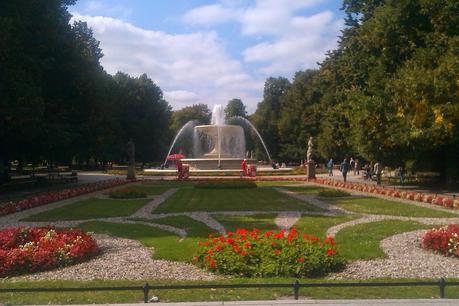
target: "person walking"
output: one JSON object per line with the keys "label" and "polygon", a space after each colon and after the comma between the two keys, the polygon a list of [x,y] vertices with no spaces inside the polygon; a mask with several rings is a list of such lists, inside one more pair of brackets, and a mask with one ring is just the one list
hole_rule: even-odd
{"label": "person walking", "polygon": [[360,164],[359,159],[355,159],[354,171],[354,175],[359,175],[360,171]]}
{"label": "person walking", "polygon": [[[351,157],[349,162],[350,166],[350,169],[349,170],[353,169],[351,170],[353,170],[355,166],[355,159],[354,161],[353,157]],[[355,176],[355,173],[354,174]]]}
{"label": "person walking", "polygon": [[377,185],[381,185],[381,179],[382,169],[382,165],[378,162],[380,161],[377,161],[374,166],[374,173],[376,174],[377,184]]}
{"label": "person walking", "polygon": [[341,171],[343,176],[344,182],[346,182],[347,176],[347,172],[349,171],[350,167],[349,162],[348,164],[347,159],[343,159],[345,160],[341,163],[340,167],[340,171]]}
{"label": "person walking", "polygon": [[334,159],[330,158],[327,164],[327,168],[328,170],[329,176],[333,176],[333,160]]}
{"label": "person walking", "polygon": [[406,172],[406,170],[403,164],[403,163],[399,166],[398,171],[400,182],[400,184],[403,185],[404,183]]}

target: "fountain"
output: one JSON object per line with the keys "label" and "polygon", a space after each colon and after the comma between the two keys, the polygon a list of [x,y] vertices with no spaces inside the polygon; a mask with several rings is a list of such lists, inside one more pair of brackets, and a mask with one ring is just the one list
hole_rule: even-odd
{"label": "fountain", "polygon": [[[174,148],[187,155],[187,158],[181,159],[183,163],[188,164],[192,170],[215,170],[219,169],[240,170],[242,160],[247,158],[249,163],[255,163],[255,160],[249,159],[246,152],[246,143],[244,129],[239,125],[232,125],[225,122],[223,105],[215,105],[212,112],[211,125],[198,125],[195,120],[187,122],[178,132],[168,152],[168,157]],[[262,138],[254,126],[246,119],[242,117],[233,117],[229,120],[235,120],[253,130],[261,142],[271,163],[271,158]],[[180,146],[181,141],[188,144]]]}
{"label": "fountain", "polygon": [[212,112],[211,125],[199,125],[194,127],[193,138],[193,158],[188,158],[182,159],[183,162],[189,164],[192,169],[239,169],[242,161],[245,157],[246,151],[244,131],[242,127],[237,125],[229,125],[225,123],[223,107],[220,105],[215,105]]}

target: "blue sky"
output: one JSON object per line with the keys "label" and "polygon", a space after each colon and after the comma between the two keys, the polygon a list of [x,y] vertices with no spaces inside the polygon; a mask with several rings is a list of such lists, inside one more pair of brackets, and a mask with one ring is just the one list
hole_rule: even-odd
{"label": "blue sky", "polygon": [[232,98],[240,98],[247,106],[249,113],[253,112],[262,98],[264,81],[270,76],[282,76],[292,79],[296,71],[317,67],[316,63],[322,61],[326,52],[336,47],[337,37],[343,27],[343,14],[340,10],[342,0],[223,0],[217,1],[197,0],[79,0],[76,5],[69,8],[75,19],[86,21],[94,31],[94,36],[100,41],[104,56],[101,63],[111,75],[121,70],[135,77],[144,72],[163,90],[166,100],[176,109],[199,103],[206,103],[211,108],[216,104],[224,104]]}

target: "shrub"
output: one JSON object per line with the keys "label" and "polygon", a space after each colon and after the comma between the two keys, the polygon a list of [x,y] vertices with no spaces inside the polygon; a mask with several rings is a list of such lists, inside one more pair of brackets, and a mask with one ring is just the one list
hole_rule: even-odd
{"label": "shrub", "polygon": [[343,197],[350,196],[350,193],[344,191],[338,190],[331,190],[323,189],[318,192],[318,195],[322,197]]}
{"label": "shrub", "polygon": [[98,248],[96,242],[87,234],[79,230],[62,230],[51,227],[43,228],[11,228],[0,231],[0,277],[3,277],[51,269],[57,267],[68,265],[86,260],[98,253]]}
{"label": "shrub", "polygon": [[459,257],[459,226],[455,225],[450,225],[439,228],[434,228],[429,230],[423,235],[422,240],[422,247],[426,249],[435,251],[440,253],[444,255],[451,255]]}
{"label": "shrub", "polygon": [[109,195],[110,198],[119,199],[128,199],[143,198],[148,197],[146,193],[138,189],[134,188],[127,188],[123,189],[110,192]]}
{"label": "shrub", "polygon": [[251,180],[245,180],[241,179],[237,180],[233,179],[224,179],[220,180],[213,180],[198,182],[195,186],[195,188],[208,189],[233,189],[238,188],[236,189],[245,188],[257,188],[257,186],[255,182]]}
{"label": "shrub", "polygon": [[262,233],[257,229],[250,231],[243,229],[237,229],[235,233],[230,232],[215,238],[211,237],[207,240],[199,243],[200,248],[194,260],[197,264],[209,270],[223,274],[248,277],[265,277],[280,276],[313,277],[321,276],[333,271],[337,271],[343,268],[345,264],[344,259],[338,255],[332,238],[320,239],[314,236],[300,235],[294,227],[286,237],[283,230],[277,232],[269,231]]}

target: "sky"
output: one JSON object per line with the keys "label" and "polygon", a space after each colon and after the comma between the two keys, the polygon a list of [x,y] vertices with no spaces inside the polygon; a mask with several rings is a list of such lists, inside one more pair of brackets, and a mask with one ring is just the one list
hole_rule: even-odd
{"label": "sky", "polygon": [[323,60],[327,51],[336,49],[338,37],[344,26],[344,14],[340,9],[342,0],[134,0],[80,0],[69,8],[74,20],[84,20],[93,30],[95,38],[99,40],[104,56],[100,63],[110,75],[122,71],[136,77],[145,72],[163,91],[164,96],[174,110],[200,103],[208,104],[210,108],[217,104],[225,105],[232,98],[242,99],[249,113],[255,112],[258,103],[262,100],[264,82],[269,77],[285,77],[291,80],[297,71],[319,67],[317,63]]}

